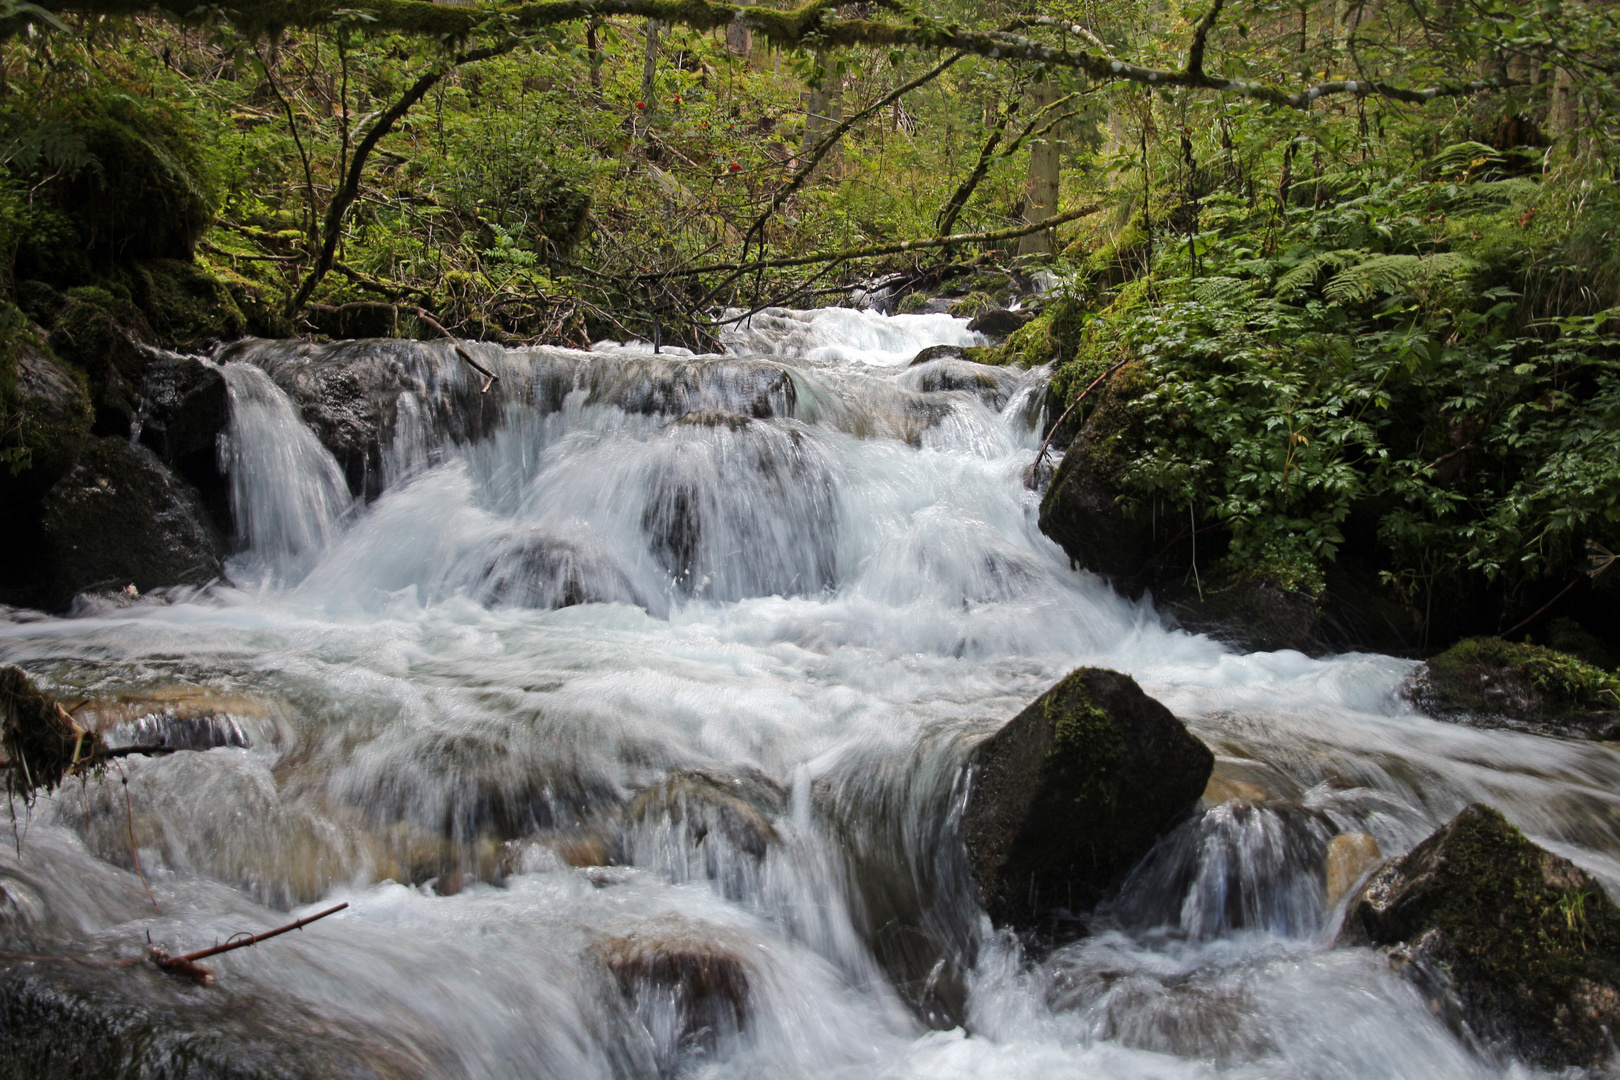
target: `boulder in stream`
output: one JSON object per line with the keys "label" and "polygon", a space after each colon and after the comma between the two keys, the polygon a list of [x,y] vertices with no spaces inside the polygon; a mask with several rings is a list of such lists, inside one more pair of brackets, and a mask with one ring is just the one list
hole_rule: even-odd
{"label": "boulder in stream", "polygon": [[1213,754],[1163,705],[1146,695],[1130,676],[1103,669],[1081,667],[1059,682],[978,747],[970,758],[971,786],[962,818],[962,831],[980,904],[997,924],[1023,929],[1039,927],[1057,913],[1087,910],[1151,848],[1157,838],[1195,806],[1212,774]]}
{"label": "boulder in stream", "polygon": [[195,492],[145,448],[116,437],[93,439],[86,447],[77,465],[47,492],[42,502],[46,565],[40,570],[52,580],[53,600],[64,605],[77,593],[98,590],[120,590],[132,584],[142,593],[163,586],[200,585],[221,576],[224,546]]}
{"label": "boulder in stream", "polygon": [[1433,658],[1415,672],[1404,690],[1410,699],[1427,712],[1444,719],[1458,719],[1489,726],[1513,727],[1544,734],[1597,739],[1620,739],[1620,677],[1573,657],[1541,646],[1503,641],[1499,638],[1468,638]]}
{"label": "boulder in stream", "polygon": [[1542,1067],[1596,1066],[1612,1056],[1612,1032],[1620,1031],[1620,911],[1596,880],[1568,860],[1534,845],[1496,810],[1474,803],[1408,853],[1379,869],[1351,900],[1339,938],[1339,944],[1392,946],[1392,958],[1431,1000],[1433,1008],[1480,1042],[1507,1049]]}
{"label": "boulder in stream", "polygon": [[717,1042],[736,1035],[748,1022],[749,966],[736,944],[727,941],[721,929],[699,921],[669,915],[629,934],[603,938],[591,950],[610,972],[624,999],[652,1035],[660,1065],[673,1064],[682,1052],[701,1047],[712,1050]]}

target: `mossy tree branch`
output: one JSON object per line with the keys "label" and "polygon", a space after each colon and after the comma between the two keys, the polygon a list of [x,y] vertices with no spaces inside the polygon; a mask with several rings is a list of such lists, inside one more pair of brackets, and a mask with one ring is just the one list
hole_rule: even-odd
{"label": "mossy tree branch", "polygon": [[[474,8],[451,7],[422,0],[265,0],[232,8],[197,7],[191,0],[48,0],[40,7],[54,13],[75,13],[92,16],[154,14],[191,23],[219,14],[250,33],[289,27],[318,27],[364,15],[374,29],[420,34],[454,42],[465,42],[486,26],[498,24],[515,33],[606,17],[652,18],[706,32],[739,21],[777,46],[912,48],[959,51],[992,59],[1030,62],[1082,72],[1096,80],[1214,91],[1301,110],[1328,96],[1383,97],[1416,104],[1520,84],[1514,80],[1486,79],[1415,88],[1374,80],[1334,80],[1293,89],[1271,83],[1208,75],[1204,70],[1204,47],[1223,5],[1216,3],[1196,28],[1188,66],[1181,70],[1157,69],[1120,60],[1102,51],[1073,50],[1005,30],[979,31],[914,13],[893,21],[837,17],[829,0],[815,0],[788,10],[710,0],[557,0]],[[1076,37],[1091,40],[1078,25],[1068,28]]]}

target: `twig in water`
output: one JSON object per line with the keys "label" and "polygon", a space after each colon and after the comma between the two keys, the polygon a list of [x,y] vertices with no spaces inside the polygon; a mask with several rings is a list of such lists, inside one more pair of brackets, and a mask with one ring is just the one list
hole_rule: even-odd
{"label": "twig in water", "polygon": [[154,947],[149,954],[153,963],[165,971],[194,980],[202,985],[210,985],[214,979],[213,971],[195,962],[201,959],[251,945],[297,929],[347,908],[350,904],[343,902],[323,911],[266,932],[239,940],[232,939],[223,944],[175,957],[168,956],[162,949]]}
{"label": "twig in water", "polygon": [[481,365],[468,353],[451,333],[423,309],[419,307],[416,310],[419,318],[426,322],[450,340],[453,348],[460,358],[486,379],[480,393],[487,393],[493,383],[499,380],[499,376]]}

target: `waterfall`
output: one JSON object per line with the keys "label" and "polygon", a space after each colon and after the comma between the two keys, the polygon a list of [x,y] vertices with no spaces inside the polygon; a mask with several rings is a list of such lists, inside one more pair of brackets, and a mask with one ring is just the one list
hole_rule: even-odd
{"label": "waterfall", "polygon": [[[1026,489],[1049,373],[911,358],[925,346],[982,341],[950,316],[771,309],[729,330],[719,356],[604,342],[590,350],[468,346],[501,379],[488,389],[444,342],[237,343],[220,351],[232,412],[222,452],[238,531],[230,581],[205,595],[146,600],[77,620],[0,614],[0,663],[21,664],[111,733],[213,731],[206,752],[127,760],[129,804],[115,776],[38,802],[19,848],[0,850],[0,930],[16,951],[138,958],[150,939],[177,953],[345,900],[349,909],[301,932],[210,960],[234,1017],[275,1005],[266,1045],[317,1055],[310,1070],[438,1077],[1194,1077],[1529,1076],[1522,1066],[1476,1055],[1372,950],[1327,948],[1335,912],[1323,889],[1324,850],[1338,833],[1369,833],[1386,853],[1405,851],[1466,802],[1482,798],[1613,887],[1620,879],[1620,764],[1608,748],[1442,724],[1414,713],[1395,694],[1411,663],[1390,657],[1249,654],[1162,625],[1149,600],[1131,602],[1070,561],[1036,526],[1039,493]],[[951,847],[971,747],[1082,663],[1128,671],[1214,749],[1228,790],[1163,838],[1076,941],[1046,954],[989,927]],[[254,1028],[159,981],[129,1003],[245,1064],[255,1061]],[[162,914],[154,912],[133,869],[131,835]]]}

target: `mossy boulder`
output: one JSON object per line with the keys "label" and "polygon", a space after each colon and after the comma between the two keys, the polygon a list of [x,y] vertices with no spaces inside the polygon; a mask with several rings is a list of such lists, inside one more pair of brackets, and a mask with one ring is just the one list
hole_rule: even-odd
{"label": "mossy boulder", "polygon": [[917,314],[927,312],[930,308],[930,299],[925,293],[917,292],[912,292],[901,298],[895,309],[897,314]]}
{"label": "mossy boulder", "polygon": [[147,364],[147,355],[137,340],[150,339],[151,331],[139,309],[128,298],[101,287],[86,286],[70,289],[48,339],[51,350],[87,377],[94,414],[94,424],[98,434],[128,434],[139,408],[139,389]]}
{"label": "mossy boulder", "polygon": [[83,147],[69,166],[38,180],[37,198],[52,210],[51,221],[60,227],[31,229],[23,238],[16,255],[18,276],[42,278],[60,286],[84,282],[95,269],[138,259],[191,259],[195,244],[212,217],[212,201],[199,136],[178,110],[158,100],[128,95],[67,91],[53,102],[53,115],[39,119],[62,125]]}
{"label": "mossy boulder", "polygon": [[969,329],[995,339],[1005,338],[1025,326],[1034,317],[1030,312],[1014,311],[999,307],[991,307],[977,313],[969,323]]}
{"label": "mossy boulder", "polygon": [[167,346],[185,349],[205,348],[242,337],[249,329],[248,321],[238,306],[232,289],[194,263],[177,259],[153,259],[133,264],[128,271],[132,300],[140,310],[153,334],[152,340]]}
{"label": "mossy boulder", "polygon": [[1569,861],[1534,845],[1494,809],[1474,803],[1406,855],[1378,870],[1351,900],[1339,938],[1340,944],[1392,946],[1392,958],[1431,1000],[1432,1008],[1485,1044],[1501,1047],[1545,1068],[1596,1067],[1611,1058],[1612,1032],[1620,1030],[1620,911],[1595,879]]}
{"label": "mossy boulder", "polygon": [[1435,716],[1525,728],[1545,733],[1604,739],[1620,738],[1620,676],[1554,650],[1530,644],[1508,642],[1498,638],[1470,638],[1431,658],[1410,680],[1406,693],[1417,705]]}
{"label": "mossy boulder", "polygon": [[970,791],[960,824],[980,904],[996,924],[1034,930],[1089,909],[1147,853],[1157,839],[1195,806],[1209,781],[1214,757],[1163,705],[1146,695],[1129,676],[1103,669],[1081,667],[1050,689],[972,753]]}
{"label": "mossy boulder", "polygon": [[1084,329],[1084,308],[1076,298],[1062,297],[1012,332],[1001,347],[1003,363],[1029,368],[1052,363],[1062,364],[1073,358],[1080,346]]}
{"label": "mossy boulder", "polygon": [[59,607],[81,592],[122,589],[132,584],[142,593],[163,586],[203,584],[222,575],[223,544],[194,490],[168,470],[149,450],[120,438],[91,439],[74,468],[51,488],[42,499],[44,546],[42,572],[50,582],[50,600]]}
{"label": "mossy boulder", "polygon": [[35,327],[14,332],[2,347],[11,354],[0,361],[0,450],[8,455],[0,464],[0,491],[13,507],[38,497],[72,467],[91,429],[92,407],[84,376],[58,361]]}
{"label": "mossy boulder", "polygon": [[989,312],[1000,310],[1000,306],[988,293],[973,291],[951,303],[947,310],[954,317],[973,320]]}
{"label": "mossy boulder", "polygon": [[1126,490],[1126,480],[1133,458],[1131,451],[1142,439],[1143,420],[1133,403],[1147,390],[1146,381],[1130,365],[1116,374],[1093,395],[1097,399],[1073,444],[1065,454],[1041,502],[1038,521],[1042,532],[1059,544],[1077,565],[1108,577],[1125,594],[1138,597],[1153,579],[1156,555],[1163,546],[1150,513],[1143,513]]}

